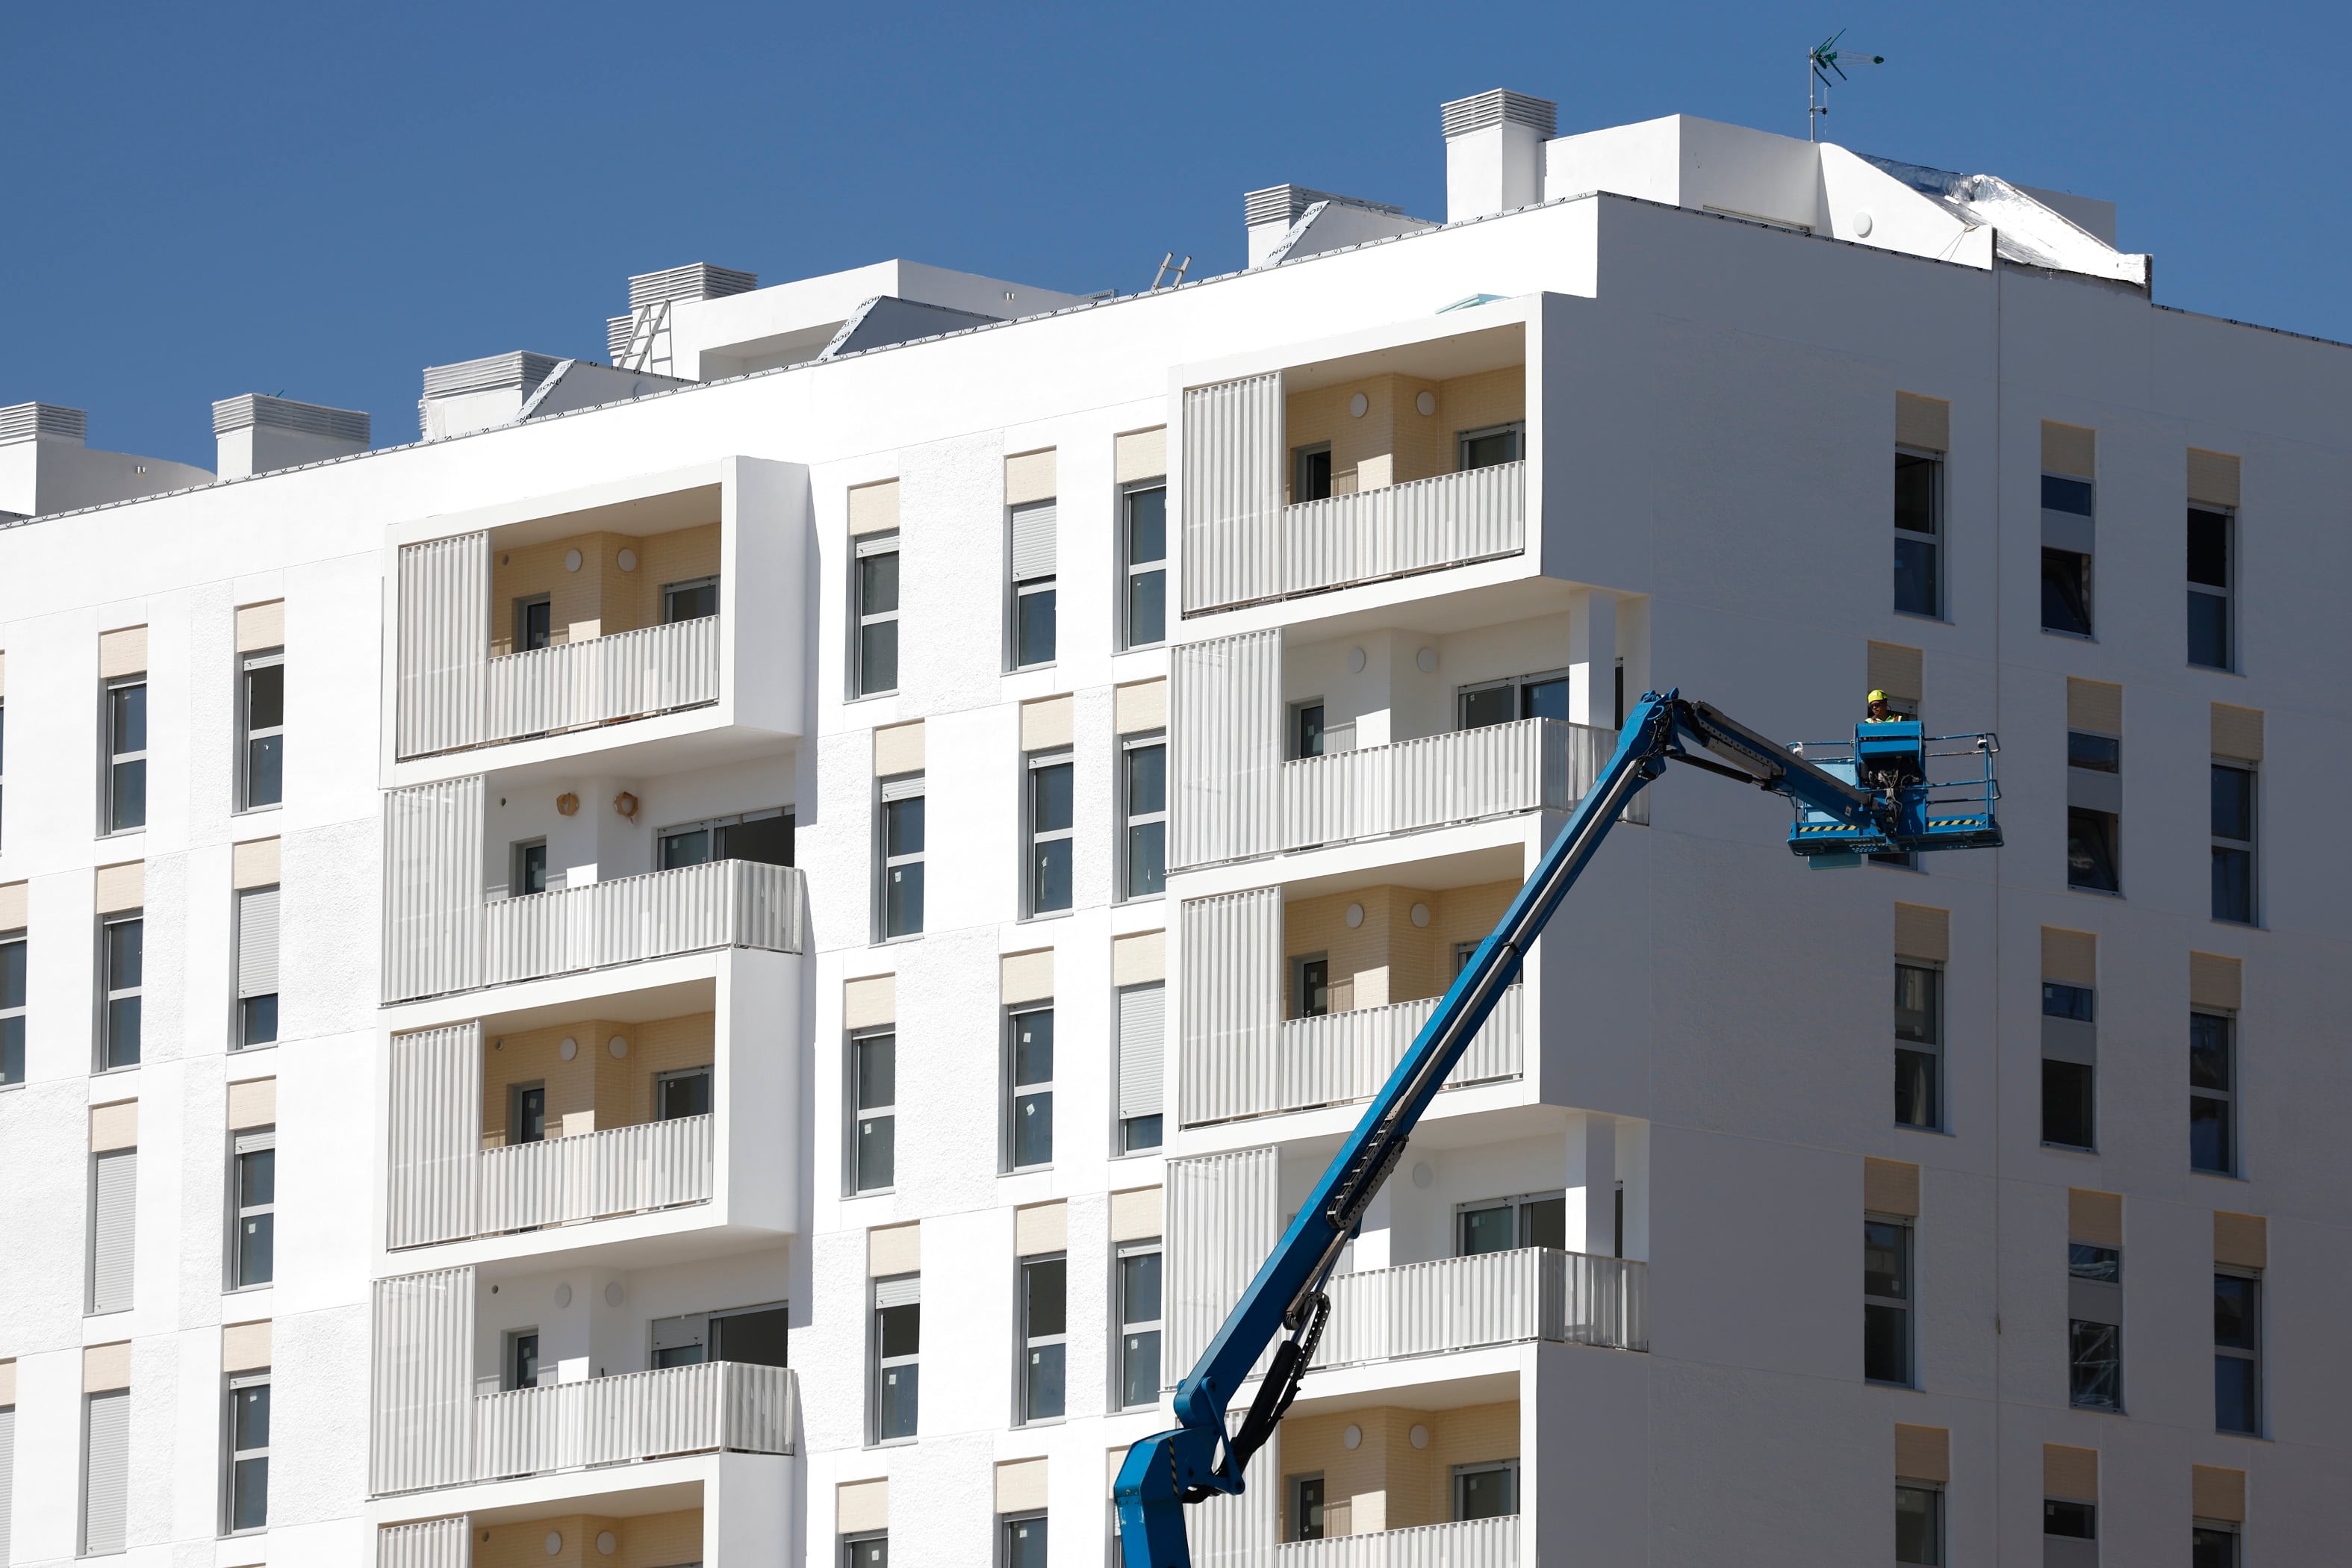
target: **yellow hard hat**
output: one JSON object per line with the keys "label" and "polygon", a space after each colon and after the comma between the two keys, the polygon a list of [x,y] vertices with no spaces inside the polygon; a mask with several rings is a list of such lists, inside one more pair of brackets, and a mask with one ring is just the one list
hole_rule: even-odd
{"label": "yellow hard hat", "polygon": [[1868,701],[1874,703],[1884,702],[1888,700],[1885,692],[1882,689],[1872,689],[1868,694]]}

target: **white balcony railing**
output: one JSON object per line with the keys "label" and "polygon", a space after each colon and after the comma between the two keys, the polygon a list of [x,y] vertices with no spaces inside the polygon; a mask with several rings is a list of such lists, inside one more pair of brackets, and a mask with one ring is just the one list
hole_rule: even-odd
{"label": "white balcony railing", "polygon": [[1514,462],[1362,490],[1227,519],[1217,526],[1227,534],[1211,548],[1199,548],[1188,535],[1185,608],[1195,613],[1318,592],[1518,553],[1525,550],[1526,464]]}
{"label": "white balcony railing", "polygon": [[[1270,1076],[1247,1037],[1214,1036],[1186,1046],[1204,1056],[1194,1067],[1201,1088],[1199,1104],[1217,1107],[1221,1114],[1205,1120],[1237,1120],[1362,1101],[1370,1098],[1386,1080],[1433,1011],[1438,998],[1423,999],[1285,1021],[1277,1027]],[[1441,1089],[1518,1078],[1523,1071],[1523,992],[1518,984],[1508,987]]]}
{"label": "white balcony railing", "polygon": [[786,1368],[719,1362],[477,1395],[473,1401],[473,1466],[477,1479],[488,1480],[719,1449],[786,1456],[795,1452],[799,1394],[794,1373]]}
{"label": "white balcony railing", "polygon": [[477,1236],[610,1217],[709,1200],[713,1193],[714,1118],[703,1114],[480,1151],[478,1158]]}
{"label": "white balcony railing", "polygon": [[1327,1287],[1333,1307],[1314,1365],[1337,1366],[1541,1340],[1637,1351],[1647,1350],[1645,1263],[1547,1248],[1525,1248],[1335,1276]]}
{"label": "white balcony railing", "polygon": [[1520,1568],[1518,1515],[1338,1536],[1278,1544],[1270,1558],[1275,1568]]}
{"label": "white balcony railing", "polygon": [[1276,794],[1282,822],[1282,848],[1293,850],[1445,826],[1537,809],[1565,811],[1580,800],[1619,742],[1614,731],[1554,720],[1525,720],[1287,762],[1278,770]]}
{"label": "white balcony railing", "polygon": [[489,902],[483,910],[484,984],[499,984],[730,945],[797,953],[803,948],[801,874],[794,868],[745,861],[725,860]]}
{"label": "white balcony railing", "polygon": [[496,743],[666,712],[717,701],[719,689],[720,619],[714,615],[489,658],[485,668],[486,743]]}

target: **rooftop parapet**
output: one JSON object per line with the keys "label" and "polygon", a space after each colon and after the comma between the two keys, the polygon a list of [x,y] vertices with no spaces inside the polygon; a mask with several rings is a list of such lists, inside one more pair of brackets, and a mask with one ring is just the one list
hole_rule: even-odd
{"label": "rooftop parapet", "polygon": [[1248,265],[1254,268],[1434,226],[1430,221],[1408,216],[1400,206],[1286,184],[1246,193],[1244,205],[1248,240]]}
{"label": "rooftop parapet", "polygon": [[627,400],[686,384],[677,378],[645,372],[630,372],[594,363],[520,351],[425,369],[419,407],[421,435],[430,441],[590,406]]}

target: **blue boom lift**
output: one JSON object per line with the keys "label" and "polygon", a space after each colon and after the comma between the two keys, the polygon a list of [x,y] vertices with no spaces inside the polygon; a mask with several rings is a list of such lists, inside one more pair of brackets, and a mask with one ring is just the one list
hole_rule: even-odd
{"label": "blue boom lift", "polygon": [[[1926,738],[1916,721],[1858,725],[1853,742],[1785,747],[1673,689],[1645,695],[1622,728],[1620,744],[1496,927],[1471,957],[1173,1397],[1178,1426],[1134,1444],[1114,1486],[1127,1568],[1192,1568],[1182,1506],[1244,1489],[1244,1470],[1295,1399],[1331,1309],[1323,1286],[1440,1086],[1521,967],[1525,955],[1632,799],[1675,760],[1788,797],[1796,810],[1789,847],[1816,868],[1859,864],[1862,855],[2000,846],[1994,735]],[[1228,1426],[1228,1407],[1268,1344],[1284,1335],[1239,1428]],[[1928,772],[1964,755],[1981,759],[1953,779],[1931,779]]]}

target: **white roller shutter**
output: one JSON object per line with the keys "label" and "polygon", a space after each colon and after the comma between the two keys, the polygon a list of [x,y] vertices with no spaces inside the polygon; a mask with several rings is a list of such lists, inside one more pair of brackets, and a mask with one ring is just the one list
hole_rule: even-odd
{"label": "white roller shutter", "polygon": [[1162,1114],[1166,1035],[1164,984],[1154,983],[1123,988],[1118,993],[1118,1115],[1122,1120]]}
{"label": "white roller shutter", "polygon": [[128,1389],[88,1395],[85,1436],[82,1555],[90,1556],[121,1552],[124,1548],[127,1505],[130,1394]]}
{"label": "white roller shutter", "polygon": [[133,1301],[137,1149],[110,1151],[95,1156],[91,1230],[91,1311],[100,1313],[128,1310]]}
{"label": "white roller shutter", "polygon": [[270,887],[240,891],[237,896],[237,945],[238,998],[245,999],[278,993],[279,888]]}
{"label": "white roller shutter", "polygon": [[1012,517],[1013,574],[1017,583],[1054,575],[1056,572],[1057,505],[1054,500],[1013,507]]}
{"label": "white roller shutter", "polygon": [[875,1304],[877,1309],[920,1304],[920,1279],[919,1275],[876,1281],[874,1286]]}

